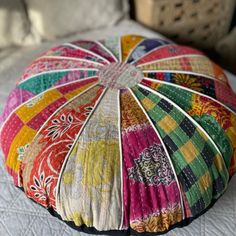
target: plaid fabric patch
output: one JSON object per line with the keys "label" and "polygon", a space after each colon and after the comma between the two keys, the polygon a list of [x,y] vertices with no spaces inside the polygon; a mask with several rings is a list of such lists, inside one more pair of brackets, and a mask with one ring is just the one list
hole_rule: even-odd
{"label": "plaid fabric patch", "polygon": [[181,112],[170,103],[154,94],[137,86],[133,88],[134,94],[140,101],[162,138],[166,146],[169,153],[179,180],[188,200],[193,216],[199,213],[207,207],[211,202],[213,198],[218,198],[224,191],[227,185],[228,179],[228,173],[223,160],[213,145],[205,134],[197,127]]}
{"label": "plaid fabric patch", "polygon": [[[227,168],[229,168],[233,152],[230,138],[226,131],[229,127],[233,127],[230,120],[230,113],[227,109],[220,105],[215,103],[215,102],[203,97],[204,101],[200,103],[202,96],[201,96],[190,91],[184,90],[180,88],[156,82],[147,81],[143,81],[142,84],[151,88],[162,94],[174,102],[196,120],[207,132],[217,145],[219,149],[223,156]],[[184,126],[188,128],[191,126],[191,122],[186,121],[187,125]],[[181,128],[184,128],[183,124]],[[220,119],[217,117],[221,117]],[[184,129],[188,132],[188,130]]]}

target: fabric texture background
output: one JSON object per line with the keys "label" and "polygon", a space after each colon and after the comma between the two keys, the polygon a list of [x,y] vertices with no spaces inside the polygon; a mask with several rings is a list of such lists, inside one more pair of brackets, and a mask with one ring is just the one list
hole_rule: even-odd
{"label": "fabric texture background", "polygon": [[26,45],[37,41],[38,40],[34,39],[30,32],[30,23],[28,20],[26,12],[22,0],[10,0],[12,1],[5,0],[1,0],[0,3],[0,48],[8,47],[14,44],[15,45]]}
{"label": "fabric texture background", "polygon": [[29,17],[31,22],[34,33],[42,39],[53,39],[71,34],[77,32],[94,29],[99,27],[106,26],[112,26],[120,20],[128,16],[128,1],[124,0],[85,0],[66,0],[68,1],[60,0],[53,0],[49,1],[45,0],[37,1],[39,0],[26,0],[27,8],[29,13]]}

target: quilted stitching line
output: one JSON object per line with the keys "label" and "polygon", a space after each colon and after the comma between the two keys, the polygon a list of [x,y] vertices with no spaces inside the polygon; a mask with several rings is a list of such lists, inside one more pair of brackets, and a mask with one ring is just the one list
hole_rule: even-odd
{"label": "quilted stitching line", "polygon": [[118,121],[118,127],[119,143],[120,161],[120,168],[121,186],[121,205],[122,203],[121,210],[122,208],[121,212],[122,212],[121,220],[119,228],[121,230],[123,225],[124,215],[124,207],[123,190],[123,160],[122,145],[122,139],[121,132],[122,134],[121,127],[121,104],[120,106],[121,100],[121,94],[119,89],[117,95],[117,99]]}
{"label": "quilted stitching line", "polygon": [[[176,59],[169,59],[167,63],[167,61],[159,61],[155,63],[149,64],[141,67],[142,70],[154,70],[154,71],[158,69],[166,70],[166,68],[173,68],[176,70],[188,70],[193,71],[196,73],[209,75],[209,76],[214,78],[224,83],[226,83],[226,81],[222,81],[217,77],[216,76],[214,70],[214,66],[211,61],[210,63],[207,58],[203,56],[193,56],[191,57],[184,57],[190,62],[187,64],[191,65],[191,68],[187,68],[182,66],[181,63],[181,57],[180,60]],[[221,75],[226,79],[224,74]]]}
{"label": "quilted stitching line", "polygon": [[[49,88],[46,90],[38,94],[33,98],[30,99],[22,103],[18,106],[9,114],[7,118],[1,125],[0,130],[0,135],[1,133],[1,132],[5,124],[11,116],[14,113],[20,108],[24,106],[26,104],[33,99],[34,99],[43,95],[44,94],[53,90],[57,90],[57,89],[62,87],[65,86],[75,83],[77,83],[79,82],[75,80],[76,81],[71,81],[64,84],[59,85],[54,87]],[[88,80],[92,78],[96,78],[96,76],[92,76],[90,77],[84,78],[80,80],[79,81]],[[63,97],[63,94],[62,95]]]}
{"label": "quilted stitching line", "polygon": [[79,46],[72,43],[64,43],[63,45],[72,47],[76,49],[79,49],[90,54],[91,54],[96,57],[104,61],[104,62],[108,62],[106,63],[111,64],[107,59],[92,51],[91,51]]}
{"label": "quilted stitching line", "polygon": [[127,63],[129,59],[129,58],[140,44],[141,44],[148,38],[146,38],[142,39],[139,43],[138,41],[138,45],[137,43],[133,48],[132,47],[129,53],[126,58],[125,57],[124,63]]}
{"label": "quilted stitching line", "polygon": [[[185,91],[181,91],[186,97],[183,96],[179,94],[175,91],[171,91],[175,94],[180,97],[185,101],[187,101],[188,104],[190,102],[185,98],[189,96],[189,92]],[[211,141],[218,150],[219,154],[220,152],[222,157],[224,157],[223,156],[222,151],[221,153],[222,148],[221,146],[219,149],[215,141],[212,139],[210,133],[209,135],[207,131],[203,132],[206,133],[209,139],[209,136]],[[220,132],[209,122],[207,122],[208,128],[209,127],[211,127],[212,131],[213,129],[215,133],[216,133]],[[169,97],[170,101],[174,101],[175,99],[171,94],[168,94],[168,99]],[[231,109],[227,109],[227,106],[218,102],[217,103],[221,105],[225,108],[231,112]],[[166,95],[164,95],[164,92],[160,91],[158,91],[162,96],[166,97]],[[214,102],[217,100],[212,99],[210,98],[212,97],[205,96]],[[181,107],[182,110],[188,114],[188,113],[185,109]],[[205,97],[204,93],[202,96],[200,93],[196,93],[198,95]],[[218,121],[213,117],[216,123],[220,125]],[[170,83],[164,83],[160,82],[160,84],[166,84],[170,85]],[[157,92],[155,89],[151,88],[152,90]],[[233,115],[236,115],[235,111],[234,113],[233,111]],[[195,92],[193,89],[193,93],[195,93]],[[223,158],[224,162],[225,162],[224,158]],[[156,83],[159,83],[159,79],[158,82]],[[192,117],[191,115],[188,116]],[[145,87],[147,87],[146,84]],[[196,120],[193,118],[192,118],[192,119]],[[198,123],[197,120],[196,123]],[[205,130],[204,127],[203,130]],[[226,159],[228,158],[226,157],[225,157]],[[205,122],[206,124],[206,121],[204,121]],[[176,87],[178,87],[177,85]],[[228,135],[227,136],[228,138]]]}
{"label": "quilted stitching line", "polygon": [[[144,74],[149,73],[167,73],[184,74],[198,76],[213,80],[214,81],[215,81],[215,77],[214,76],[206,75],[202,73],[191,71],[187,71],[175,69],[170,70],[162,69],[144,69],[142,70]],[[216,81],[224,84],[226,84],[223,81],[219,80]],[[151,79],[153,78],[145,77],[145,79]]]}
{"label": "quilted stitching line", "polygon": [[[158,48],[153,48],[153,49],[146,53],[142,56],[138,58],[129,64],[137,64],[141,59],[142,61],[143,57],[147,56],[157,50],[164,48],[164,47],[174,45],[175,47],[176,44],[175,43],[170,41],[170,44],[166,44],[156,47]],[[165,40],[161,39],[159,39],[163,41]]]}
{"label": "quilted stitching line", "polygon": [[[144,128],[143,133],[143,134],[146,139],[147,144],[148,142],[148,146],[150,146],[150,143],[147,137],[146,131]],[[140,150],[142,150],[139,140],[139,139],[135,132],[134,131],[134,136],[135,134],[137,141],[136,139],[136,143],[138,144]],[[142,195],[140,188],[139,190],[141,198],[141,200],[144,199],[143,194]],[[177,194],[177,190],[175,193],[175,198],[178,199]],[[157,190],[159,194],[160,197],[160,190],[158,187]],[[167,200],[169,200],[169,195],[165,196],[167,197]],[[154,212],[156,211],[152,208],[151,211]],[[146,217],[146,214],[144,214],[144,217]],[[137,117],[136,117],[137,119],[139,118]],[[128,138],[127,141],[128,143]],[[168,161],[169,163],[169,160]]]}
{"label": "quilted stitching line", "polygon": [[[194,57],[205,58],[206,58],[206,56],[195,54],[182,54],[184,55],[172,56],[171,56],[167,58],[158,59],[154,61],[148,62],[141,64],[137,65],[137,67],[141,67],[145,68],[160,62],[164,62],[166,61],[173,60],[177,59],[184,60],[187,58],[191,58],[190,59]],[[190,62],[186,61],[184,62],[186,63],[181,64],[181,67],[186,64]],[[167,47],[169,46],[168,44]],[[189,66],[191,65],[190,63]]]}
{"label": "quilted stitching line", "polygon": [[[157,94],[160,98],[162,95],[162,97],[177,108],[178,108],[180,112],[190,119],[190,121],[202,131],[204,135],[206,135],[208,138],[212,143],[218,152],[221,156],[223,160],[224,160],[221,152],[214,141],[212,139],[204,129],[186,112],[180,107],[174,103],[174,102],[169,99],[164,95],[152,89],[147,87],[140,84],[139,86],[142,88],[143,88],[150,91],[154,94]],[[174,116],[178,116],[176,115],[178,114],[173,111]]]}
{"label": "quilted stitching line", "polygon": [[[195,189],[192,189],[192,191],[194,191],[196,195],[198,196],[198,199],[201,199],[202,197],[201,196],[197,194],[197,192],[195,191]],[[186,178],[189,180],[190,183],[192,182],[191,179],[189,179],[189,177]],[[203,207],[203,205],[202,206],[200,201],[200,206]],[[157,113],[155,111],[152,112]],[[178,165],[178,163],[176,163]],[[194,185],[196,185],[196,183]],[[184,182],[184,179],[183,179]],[[179,137],[180,138],[180,137]],[[180,140],[181,140],[181,139]],[[175,150],[174,150],[175,151]],[[185,176],[186,177],[186,176]]]}
{"label": "quilted stitching line", "polygon": [[[173,111],[172,110],[173,115],[177,117],[177,113],[176,113]],[[198,145],[200,143],[195,143]],[[187,129],[189,128],[187,127],[186,127]],[[164,106],[165,106],[165,105],[164,104]],[[166,106],[166,108],[167,108],[167,107]],[[154,110],[154,112],[155,112],[155,111]],[[198,139],[197,140],[198,142]]]}
{"label": "quilted stitching line", "polygon": [[78,58],[67,56],[42,56],[37,59],[50,58],[55,58],[63,60],[72,60],[77,61],[86,62],[99,66],[103,66],[103,64],[99,62],[94,61],[86,59]]}
{"label": "quilted stitching line", "polygon": [[[126,141],[128,145],[130,152],[132,153],[131,156],[135,156],[133,150],[132,146],[128,140],[127,134],[125,132],[124,134],[126,138]],[[133,207],[132,210],[134,218],[137,218]],[[128,170],[128,166],[126,161],[124,157],[125,167],[126,165],[126,170]],[[129,181],[128,174],[127,175],[126,180],[127,178],[130,187],[131,189],[131,182]],[[134,197],[132,194],[131,199],[131,203],[132,201],[132,197],[133,199],[133,205],[136,205],[134,204],[135,200],[134,202]],[[144,216],[143,207],[142,207],[141,207],[142,216],[143,214]],[[144,206],[143,205],[143,200],[141,197],[141,206]],[[140,189],[139,192],[140,194]]]}
{"label": "quilted stitching line", "polygon": [[83,124],[72,145],[69,152],[67,154],[62,165],[58,178],[58,181],[56,187],[56,193],[55,200],[56,204],[56,208],[60,213],[60,204],[59,195],[60,187],[59,187],[64,170],[66,166],[66,164],[71,153],[76,144],[77,143],[80,136],[83,131],[83,130],[85,126],[92,116],[92,114],[97,110],[95,109],[99,106],[100,102],[102,99],[107,90],[107,88],[104,88],[103,92],[101,94],[95,104],[93,109],[90,113],[89,115]]}
{"label": "quilted stitching line", "polygon": [[[188,100],[183,96],[174,91],[172,91],[173,93],[181,97],[183,100],[188,102]],[[218,130],[209,122],[208,121],[208,126],[212,128],[212,129],[216,131],[217,134]],[[169,96],[172,100],[176,99],[170,94],[168,94],[168,98]],[[165,96],[162,91],[158,91],[164,96]],[[218,122],[214,119],[217,123],[218,123]],[[181,108],[184,110],[186,109]],[[186,112],[188,113],[187,110]],[[210,136],[209,133],[208,135]],[[205,120],[204,122],[206,122]],[[186,94],[187,96],[187,93]]]}
{"label": "quilted stitching line", "polygon": [[[53,112],[51,115],[44,123],[36,133],[33,139],[33,140],[30,141],[33,142],[33,141],[37,136],[43,128],[48,122],[52,116],[58,113],[63,108],[68,104],[73,101],[79,96],[90,89],[91,89],[97,85],[97,83],[92,83],[89,87],[81,92],[81,90],[77,95],[70,99],[66,99],[67,101]],[[25,136],[26,138],[28,134],[26,131],[22,136],[20,140],[18,140],[18,142],[17,144],[16,142],[16,146],[20,146],[19,145],[18,143],[21,142],[21,140],[25,140]],[[27,121],[25,125],[25,122],[21,122],[24,123],[23,127],[21,128],[26,127],[24,126],[28,127],[27,123],[28,123]],[[62,98],[65,97],[65,96],[58,91],[61,95]],[[44,104],[46,104],[46,101],[44,101]],[[7,158],[8,160],[8,157]]]}
{"label": "quilted stitching line", "polygon": [[106,47],[101,43],[98,41],[93,41],[96,43],[100,46],[109,54],[110,54],[111,58],[112,56],[113,58],[117,63],[118,61],[115,55]]}
{"label": "quilted stitching line", "polygon": [[[35,150],[32,150],[34,146],[39,140],[40,136],[35,136],[35,142],[32,142],[31,145],[30,149],[28,149],[28,152],[30,152],[29,156],[34,157],[35,155]],[[39,158],[43,157],[44,158],[47,158],[47,156],[43,156],[45,152],[47,152],[52,146],[57,145],[62,142],[64,141],[62,140],[57,141],[59,142],[55,142],[51,144],[43,150],[42,155],[41,154]],[[95,89],[95,95],[97,95],[93,98],[95,99],[95,97],[104,89],[99,86],[96,87],[96,84],[92,89],[96,88]],[[83,93],[88,100],[88,96],[91,94],[91,86],[90,88],[86,90],[87,91]],[[74,99],[72,102],[74,104],[79,101],[78,98],[78,97],[83,94],[81,92],[80,94],[76,96],[76,98],[77,100]],[[46,125],[47,128],[47,124],[45,123],[41,128],[41,130],[39,130],[39,134],[43,129],[44,131]],[[58,177],[58,175],[57,173],[54,179],[57,181]],[[55,198],[54,197],[52,198],[48,198],[54,202]],[[56,113],[52,115],[52,117],[49,117],[49,120],[51,120],[53,116],[53,115],[57,114]],[[60,115],[64,110],[61,111],[59,108],[60,111],[58,111]],[[65,106],[61,106],[60,108],[66,109]],[[37,159],[34,158],[34,163],[37,162]],[[43,160],[44,159],[39,159],[42,164]],[[55,184],[56,186],[56,182],[52,184]],[[26,154],[27,158],[29,157]],[[63,155],[63,159],[64,161],[64,157]],[[62,147],[65,148],[65,146]],[[33,170],[32,168],[31,171]],[[52,171],[51,173],[53,174]],[[50,141],[51,143],[51,140]]]}
{"label": "quilted stitching line", "polygon": [[133,89],[129,89],[130,92],[138,104],[139,106],[142,110],[150,123],[157,135],[160,140],[162,145],[163,145],[164,150],[168,158],[170,164],[172,168],[175,178],[178,188],[180,200],[180,202],[182,210],[183,220],[185,217],[184,206],[183,202],[183,198],[180,186],[178,177],[177,176],[176,172],[174,168],[173,163],[171,159],[167,149],[166,148],[165,144],[159,132],[151,120],[147,113],[145,109],[142,105],[138,98],[132,90]]}
{"label": "quilted stitching line", "polygon": [[72,72],[87,71],[93,71],[97,72],[99,70],[96,68],[70,68],[68,69],[59,69],[53,70],[37,73],[24,79],[25,80],[22,80],[18,83],[16,87],[17,87],[17,88],[21,86],[27,82],[40,76],[46,75],[50,75],[56,73],[54,74],[61,73],[68,72],[68,73],[64,75],[64,76]]}
{"label": "quilted stitching line", "polygon": [[[215,80],[214,78],[209,78],[206,76],[202,76],[189,73],[184,73],[180,72],[178,73],[164,72],[160,72],[156,71],[158,72],[144,72],[145,76],[144,79],[152,81],[160,81],[164,83],[172,84],[186,88],[189,88],[179,84],[175,81],[173,81],[174,74],[175,75],[183,75],[183,74],[187,75],[191,75],[193,77],[189,77],[189,80],[198,79],[197,83],[198,82],[201,83],[201,86],[204,86],[204,80],[211,84],[213,87],[207,87],[208,90],[212,90],[210,91],[215,94]],[[164,73],[163,78],[164,76],[163,80],[161,80],[157,78],[159,74],[160,74],[161,77]],[[199,93],[205,94],[203,92],[199,91]],[[167,79],[167,78],[171,80],[171,82],[168,80]],[[191,90],[195,91],[194,89]],[[191,89],[190,87],[189,89]]]}
{"label": "quilted stitching line", "polygon": [[[135,157],[134,152],[134,151],[130,142],[129,143],[129,139],[128,136],[126,132],[125,131],[123,135],[126,137],[126,141],[128,145],[130,151],[132,151],[132,156]],[[140,188],[139,190],[139,194],[141,202],[141,213],[142,211],[141,215],[145,216],[144,212],[143,211],[143,204],[144,206],[143,201],[144,203],[143,198]],[[132,210],[135,220],[137,218],[133,207]],[[128,170],[128,166],[125,157],[124,159],[126,167],[126,170]],[[127,173],[127,178],[131,189],[131,182],[129,180],[128,175]],[[140,147],[139,143],[138,143],[138,139],[136,134],[134,131],[134,134],[137,140],[137,142],[139,146]],[[144,131],[144,135],[146,138],[147,140],[146,134]],[[133,203],[135,202],[134,199],[134,194],[133,197]],[[130,126],[130,123],[128,120],[129,124]],[[132,202],[132,198],[131,196],[131,200]]]}
{"label": "quilted stitching line", "polygon": [[[236,112],[230,108],[226,105],[221,102],[210,96],[205,94],[198,91],[192,90],[194,89],[187,88],[181,85],[176,84],[165,81],[162,81],[158,79],[154,79],[145,77],[144,79],[147,80],[162,84],[164,84],[175,87],[179,89],[181,89],[182,93],[186,95],[190,92],[194,94],[196,94],[207,98],[217,103],[225,108],[231,112],[235,115],[236,115]],[[180,96],[187,101],[183,96],[178,94],[177,92],[173,91],[173,93],[178,95],[179,96]]]}

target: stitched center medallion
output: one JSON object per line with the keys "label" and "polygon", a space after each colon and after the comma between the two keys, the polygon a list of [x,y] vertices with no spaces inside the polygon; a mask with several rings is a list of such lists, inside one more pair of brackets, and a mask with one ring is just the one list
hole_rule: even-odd
{"label": "stitched center medallion", "polygon": [[143,78],[143,75],[141,71],[133,65],[124,63],[112,63],[110,64],[105,66],[100,69],[98,74],[99,78],[100,84],[106,87],[108,87],[116,89],[121,89],[127,87],[132,87],[139,83]]}

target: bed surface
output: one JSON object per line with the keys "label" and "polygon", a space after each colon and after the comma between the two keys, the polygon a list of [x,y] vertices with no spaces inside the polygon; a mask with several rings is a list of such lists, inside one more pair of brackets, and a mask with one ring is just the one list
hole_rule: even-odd
{"label": "bed surface", "polygon": [[[2,154],[0,154],[0,236],[40,236],[86,236],[87,234],[76,231],[72,229],[64,223],[49,214],[46,209],[34,203],[25,197],[24,193],[14,187],[11,179],[7,174],[4,167]],[[132,33],[139,34],[149,37],[159,37],[157,34],[143,27],[132,21],[125,20],[115,27],[86,32],[75,35],[52,42],[44,43],[38,46],[23,48],[13,48],[0,51],[0,109],[1,109],[9,92],[14,86],[15,82],[20,76],[23,70],[38,54],[54,45],[64,42],[68,42],[75,39],[100,39],[105,37]],[[177,228],[165,235],[170,236],[220,236],[224,235],[231,236],[236,236],[236,175],[230,181],[228,189],[222,198],[218,200],[216,204],[207,212],[188,226],[182,229]],[[236,76],[227,73],[234,91],[236,91]]]}

